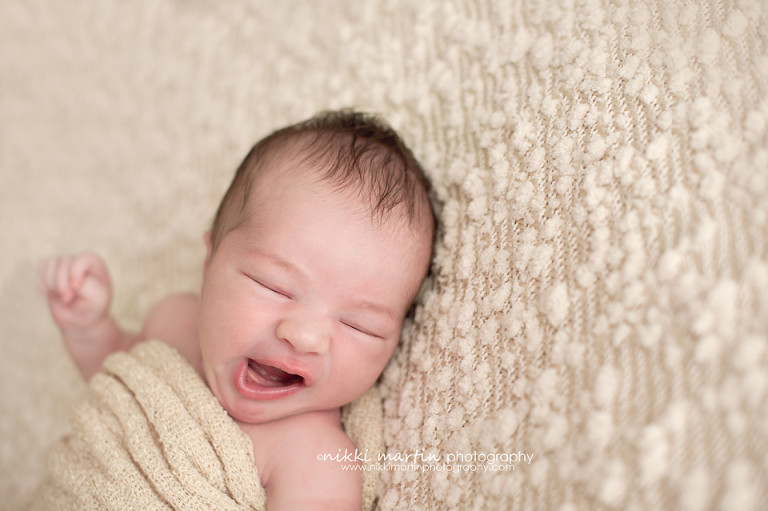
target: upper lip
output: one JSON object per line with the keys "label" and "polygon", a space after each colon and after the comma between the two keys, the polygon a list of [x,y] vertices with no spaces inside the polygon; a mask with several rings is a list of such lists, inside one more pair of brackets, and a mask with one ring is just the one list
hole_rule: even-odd
{"label": "upper lip", "polygon": [[263,365],[274,367],[288,373],[300,376],[303,380],[303,384],[309,386],[314,382],[311,371],[307,368],[290,361],[279,361],[274,359],[264,358],[251,358],[249,359]]}

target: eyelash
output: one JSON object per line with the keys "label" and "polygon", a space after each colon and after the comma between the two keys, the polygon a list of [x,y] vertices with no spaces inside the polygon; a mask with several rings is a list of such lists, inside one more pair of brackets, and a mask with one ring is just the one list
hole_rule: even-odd
{"label": "eyelash", "polygon": [[261,281],[253,277],[254,276],[247,275],[249,278],[263,288],[275,294],[285,298],[291,299],[291,296],[287,293],[284,292],[269,285],[265,284]]}
{"label": "eyelash", "polygon": [[355,326],[352,324],[344,322],[342,322],[342,324],[360,333],[376,338],[382,338],[381,336]]}

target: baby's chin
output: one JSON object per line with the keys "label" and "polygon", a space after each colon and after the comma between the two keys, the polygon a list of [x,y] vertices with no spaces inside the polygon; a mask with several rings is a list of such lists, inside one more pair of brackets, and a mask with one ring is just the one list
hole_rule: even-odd
{"label": "baby's chin", "polygon": [[219,396],[216,396],[224,409],[231,418],[240,425],[257,425],[271,422],[295,415],[302,412],[295,410],[275,410],[265,406],[258,402],[253,402],[247,401],[242,398],[234,397],[234,399],[223,399]]}
{"label": "baby's chin", "polygon": [[225,409],[231,418],[237,423],[242,426],[255,426],[282,421],[325,417],[332,420],[337,423],[340,423],[341,411],[341,406],[330,409],[321,409],[315,410],[311,409],[305,410],[297,410],[285,412],[273,413],[265,411],[261,413],[257,413],[253,411],[245,411],[241,409]]}

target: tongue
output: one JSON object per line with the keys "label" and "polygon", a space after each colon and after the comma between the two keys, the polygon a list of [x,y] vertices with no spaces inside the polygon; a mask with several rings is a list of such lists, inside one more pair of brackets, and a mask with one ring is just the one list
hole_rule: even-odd
{"label": "tongue", "polygon": [[263,385],[269,387],[281,387],[302,382],[303,378],[301,376],[289,373],[275,367],[259,363],[253,360],[249,360],[247,376],[251,382]]}

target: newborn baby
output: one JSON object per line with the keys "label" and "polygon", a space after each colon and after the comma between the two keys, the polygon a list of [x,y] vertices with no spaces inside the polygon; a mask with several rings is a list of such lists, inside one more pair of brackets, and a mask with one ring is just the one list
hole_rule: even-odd
{"label": "newborn baby", "polygon": [[107,355],[147,339],[158,339],[176,348],[198,372],[222,406],[252,441],[256,466],[267,495],[268,509],[361,509],[361,472],[342,470],[340,464],[319,460],[317,455],[355,449],[340,423],[340,407],[355,400],[374,384],[398,344],[402,324],[428,270],[431,258],[435,222],[428,197],[429,185],[418,162],[393,130],[370,116],[344,111],[328,113],[277,131],[257,143],[243,161],[221,203],[211,229],[204,235],[207,249],[201,295],[177,294],[163,299],[151,310],[140,333],[124,332],[109,313],[112,291],[106,267],[98,257],[89,253],[47,260],[40,266],[40,283],[68,350],[86,379],[97,373]]}

